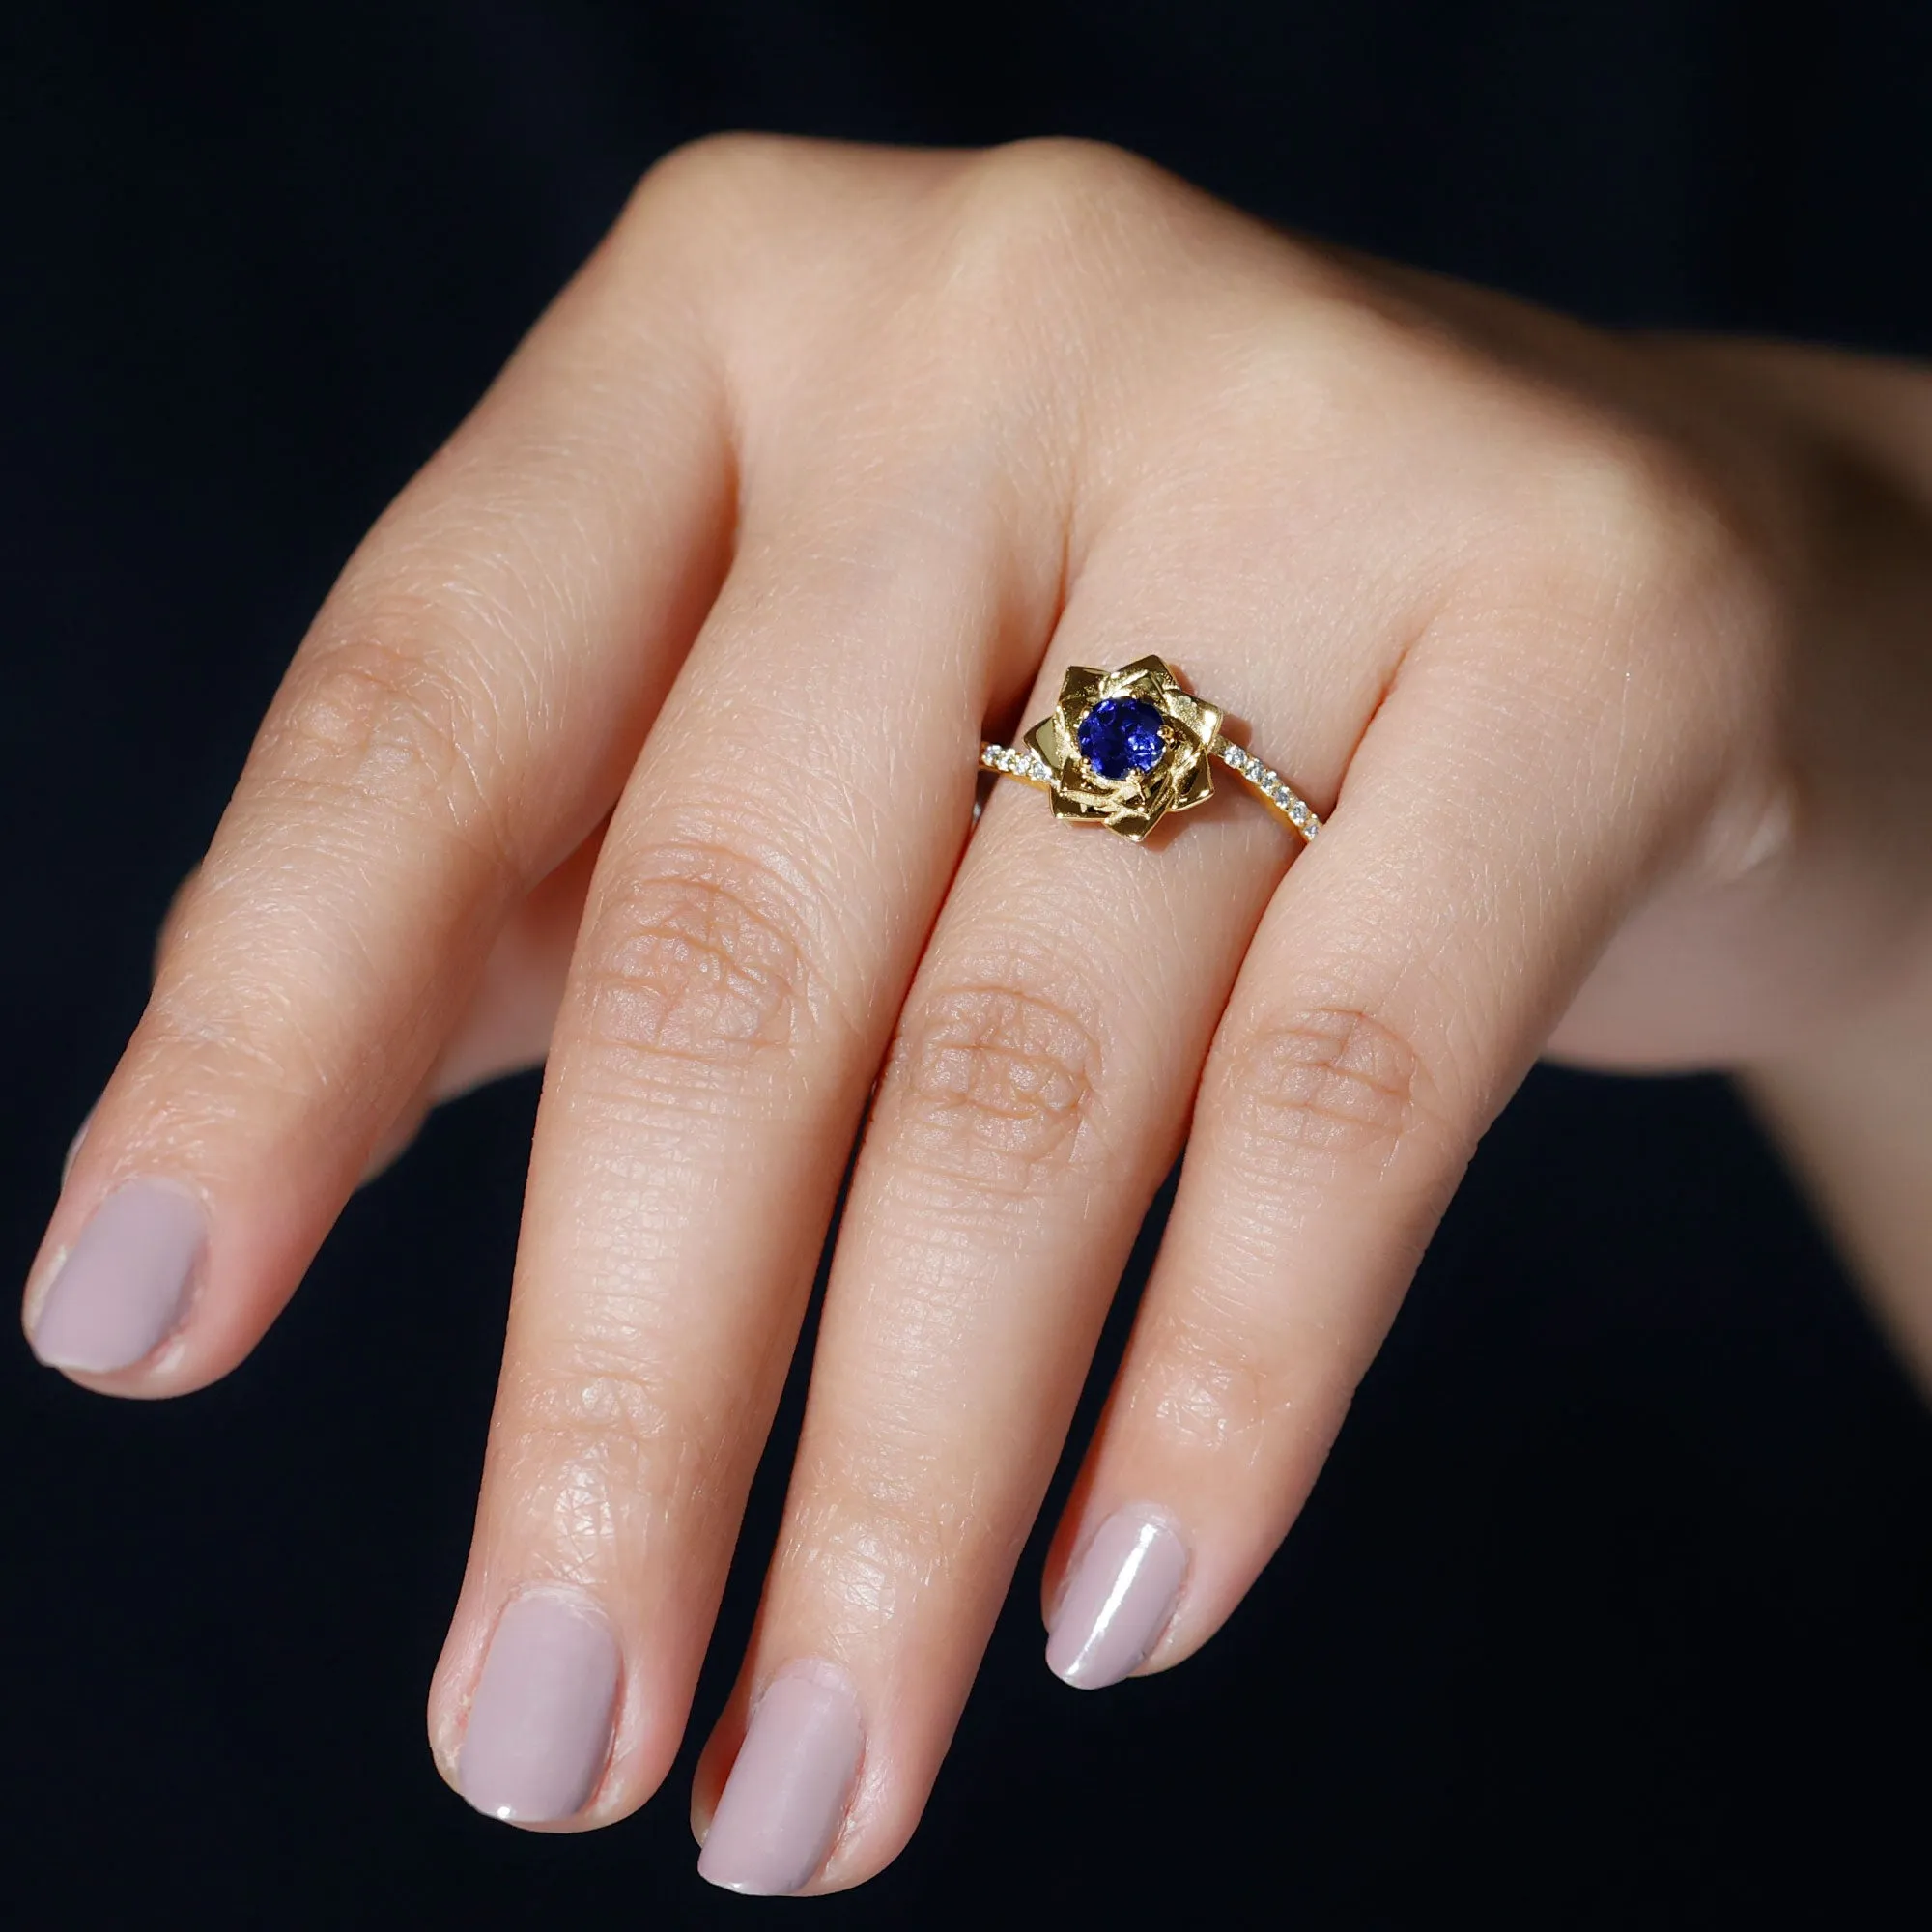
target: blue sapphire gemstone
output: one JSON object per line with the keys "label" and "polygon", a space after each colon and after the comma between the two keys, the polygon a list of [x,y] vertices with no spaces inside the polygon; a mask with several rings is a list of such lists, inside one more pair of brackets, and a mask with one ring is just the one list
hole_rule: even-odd
{"label": "blue sapphire gemstone", "polygon": [[1162,715],[1150,703],[1136,698],[1109,698],[1092,705],[1076,726],[1079,750],[1088,766],[1103,780],[1122,781],[1137,772],[1146,773],[1157,763],[1165,748]]}

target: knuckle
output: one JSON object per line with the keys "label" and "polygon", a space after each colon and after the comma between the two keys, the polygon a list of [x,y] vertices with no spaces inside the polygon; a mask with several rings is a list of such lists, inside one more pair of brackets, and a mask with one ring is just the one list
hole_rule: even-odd
{"label": "knuckle", "polygon": [[384,633],[400,630],[422,641],[430,620],[413,610],[370,627],[351,641],[331,645],[299,668],[266,728],[262,753],[273,787],[327,793],[339,802],[357,802],[429,825],[444,825],[454,835],[484,846],[493,860],[508,863],[510,842],[496,819],[482,767],[504,729],[485,693],[459,670],[451,655],[420,641],[405,645],[387,641]]}
{"label": "knuckle", "polygon": [[1094,1110],[1100,1055],[1094,1031],[1072,1009],[1019,986],[1012,976],[951,987],[924,998],[903,1025],[889,1057],[887,1079],[903,1155],[916,1170],[936,1181],[982,1195],[1018,1198],[1032,1195],[1080,1155],[1082,1139]]}
{"label": "knuckle", "polygon": [[775,263],[791,259],[786,243],[804,235],[817,250],[849,239],[838,213],[857,189],[878,211],[877,187],[891,175],[895,157],[888,151],[871,151],[833,142],[767,132],[726,131],[706,134],[674,149],[654,163],[639,181],[611,236],[620,252],[636,252],[640,268],[653,263],[660,274],[668,267],[682,279],[722,273],[728,284],[770,299],[769,270]]}
{"label": "knuckle", "polygon": [[974,160],[974,177],[988,210],[1021,235],[1043,229],[1049,237],[1064,233],[1067,219],[1078,220],[1089,211],[1147,196],[1168,178],[1157,166],[1127,151],[1103,141],[1050,135],[1016,140],[984,150]]}
{"label": "knuckle", "polygon": [[1234,1092],[1236,1122],[1261,1159],[1296,1166],[1315,1160],[1385,1166],[1425,1116],[1418,1100],[1422,1071],[1416,1050],[1388,1025],[1365,1011],[1346,1007],[1317,1007],[1266,1024],[1237,1047],[1228,1076]]}
{"label": "knuckle", "polygon": [[1586,597],[1596,598],[1605,578],[1613,579],[1617,596],[1635,611],[1705,596],[1719,585],[1740,585],[1757,573],[1747,514],[1716,470],[1680,442],[1622,421],[1596,416],[1552,434],[1535,467],[1537,498],[1531,526],[1553,531],[1553,551],[1581,578]]}
{"label": "knuckle", "polygon": [[645,169],[632,192],[628,214],[647,213],[666,204],[696,203],[703,207],[724,202],[755,201],[760,188],[795,159],[803,143],[794,137],[754,131],[725,130],[705,133],[671,148]]}
{"label": "knuckle", "polygon": [[[1143,219],[1171,188],[1170,179],[1152,164],[1106,144],[1051,136],[993,148],[977,156],[962,176],[960,217],[944,282],[956,305],[970,313],[1006,314],[1013,309],[1015,295],[1029,297],[1020,313],[1032,313],[1038,299],[1060,298],[1076,286],[1109,281],[1136,261],[1160,225]],[[1094,306],[1091,299],[1069,305],[1074,316]]]}
{"label": "knuckle", "polygon": [[1527,658],[1485,652],[1470,664],[1480,688],[1507,690],[1520,709],[1523,668],[1532,662],[1543,684],[1535,712],[1550,734],[1548,750],[1614,795],[1629,787],[1633,757],[1647,759],[1653,796],[1676,787],[1680,816],[1697,810],[1712,770],[1711,745],[1747,743],[1776,701],[1776,680],[1766,676],[1765,639],[1775,635],[1786,603],[1762,510],[1733,487],[1719,468],[1681,442],[1624,421],[1596,415],[1547,435],[1534,464],[1535,500],[1512,499],[1517,533],[1501,545],[1506,601],[1518,611],[1534,609],[1545,645]]}
{"label": "knuckle", "polygon": [[695,1424],[678,1399],[673,1378],[621,1352],[579,1340],[561,1357],[524,1371],[519,1382],[508,1475],[522,1510],[545,1526],[545,1542],[571,1567],[592,1572],[615,1549],[629,1548],[653,1520],[666,1520],[706,1493],[714,1462],[707,1430]]}
{"label": "knuckle", "polygon": [[789,1512],[780,1560],[785,1569],[810,1574],[862,1629],[903,1612],[907,1599],[987,1574],[986,1548],[1001,1532],[976,1476],[959,1472],[956,1459],[941,1455],[933,1446],[895,1432],[842,1449]]}
{"label": "knuckle", "polygon": [[1670,562],[1684,540],[1685,515],[1699,499],[1691,478],[1674,464],[1662,446],[1645,436],[1595,421],[1587,429],[1558,438],[1542,478],[1551,512],[1577,547],[1599,544],[1610,553],[1643,566]]}
{"label": "knuckle", "polygon": [[215,1172],[232,1154],[238,1092],[248,1095],[247,1119],[256,1132],[318,1129],[354,1117],[360,1096],[332,1073],[340,1063],[339,1044],[324,1012],[292,993],[286,976],[251,960],[235,961],[217,986],[204,976],[164,975],[150,1004],[127,1078],[147,1124],[143,1137],[162,1145],[190,1171]]}
{"label": "knuckle", "polygon": [[801,205],[802,179],[823,171],[805,162],[827,152],[819,144],[775,134],[721,132],[702,136],[669,151],[642,175],[597,254],[614,268],[627,301],[672,285],[705,310],[735,287],[769,286],[772,243],[802,216],[816,231],[822,219]]}
{"label": "knuckle", "polygon": [[1148,1416],[1162,1438],[1178,1446],[1238,1457],[1258,1458],[1282,1422],[1295,1413],[1300,1379],[1290,1373],[1252,1307],[1230,1307],[1205,1292],[1163,1306],[1150,1340],[1150,1368],[1133,1396],[1134,1406]]}
{"label": "knuckle", "polygon": [[645,1067],[659,1080],[667,1064],[679,1064],[699,1077],[731,1073],[789,1055],[811,1003],[812,980],[797,932],[801,923],[792,895],[766,865],[716,844],[690,843],[657,847],[639,856],[604,895],[585,943],[579,994],[580,1029],[592,1048],[633,1079]]}

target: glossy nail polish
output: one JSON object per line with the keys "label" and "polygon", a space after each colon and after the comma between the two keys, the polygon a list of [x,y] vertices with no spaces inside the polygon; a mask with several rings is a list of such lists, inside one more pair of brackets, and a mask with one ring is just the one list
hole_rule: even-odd
{"label": "glossy nail polish", "polygon": [[1066,1683],[1082,1689],[1099,1689],[1126,1678],[1154,1649],[1174,1613],[1188,1566],[1187,1547],[1163,1518],[1150,1510],[1126,1508],[1106,1519],[1077,1563],[1055,1614],[1046,1653],[1048,1666]]}
{"label": "glossy nail polish", "polygon": [[104,1199],[78,1235],[48,1290],[32,1331],[31,1343],[38,1359],[51,1366],[101,1373],[131,1367],[152,1352],[179,1324],[208,1236],[202,1204],[185,1190],[160,1181],[131,1180]]}
{"label": "glossy nail polish", "polygon": [[847,1805],[863,1753],[864,1732],[857,1698],[845,1674],[830,1663],[809,1662],[791,1666],[771,1682],[753,1710],[748,1731],[720,1800],[698,1861],[698,1874],[713,1884],[744,1893],[770,1895],[796,1892],[817,1873],[832,1846]]}
{"label": "glossy nail polish", "polygon": [[533,1593],[511,1602],[498,1621],[471,1704],[458,1764],[458,1784],[465,1799],[478,1809],[507,1822],[550,1822],[568,1818],[582,1808],[596,1789],[610,1755],[619,1671],[619,1651],[613,1634],[599,1609],[583,1599],[557,1593]]}

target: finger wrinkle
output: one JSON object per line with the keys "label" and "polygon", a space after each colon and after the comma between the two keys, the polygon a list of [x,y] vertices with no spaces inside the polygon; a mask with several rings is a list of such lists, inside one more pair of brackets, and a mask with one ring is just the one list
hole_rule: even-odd
{"label": "finger wrinkle", "polygon": [[996,980],[923,995],[890,1054],[885,1083],[892,1157],[935,1183],[952,1182],[961,1194],[998,1204],[1031,1199],[1083,1153],[1094,1106],[1101,1052],[1094,1031],[1073,1010],[1023,986]]}
{"label": "finger wrinkle", "polygon": [[693,1425],[669,1383],[635,1361],[612,1357],[601,1368],[561,1363],[517,1380],[518,1431],[506,1486],[520,1520],[533,1527],[548,1562],[584,1580],[607,1574],[614,1550],[628,1562],[707,1495],[717,1463],[706,1430]]}

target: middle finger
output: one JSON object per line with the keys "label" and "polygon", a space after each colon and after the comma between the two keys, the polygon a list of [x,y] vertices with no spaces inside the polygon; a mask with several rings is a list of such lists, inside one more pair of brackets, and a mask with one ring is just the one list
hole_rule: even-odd
{"label": "middle finger", "polygon": [[438,1755],[469,1802],[513,1823],[605,1822],[648,1797],[675,1752],[749,1483],[783,1377],[834,1199],[891,1023],[967,825],[973,773],[955,755],[984,708],[1001,636],[1043,635],[1057,582],[1057,556],[1030,576],[1006,538],[1001,491],[976,480],[957,515],[929,476],[856,481],[817,463],[747,514],[739,559],[656,724],[600,852],[545,1080],[499,1389],[470,1563],[432,1699]]}

